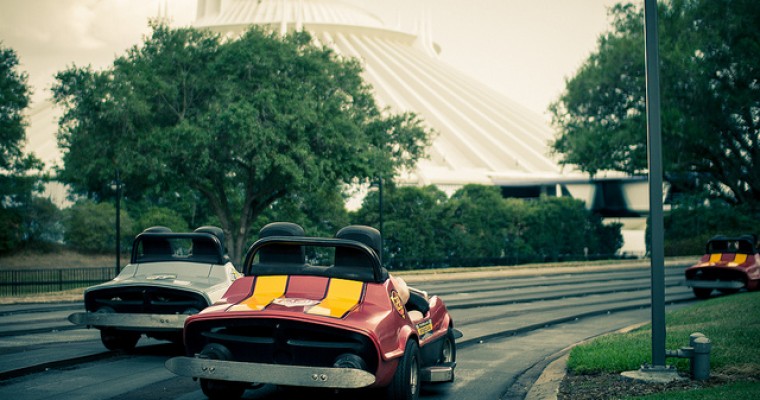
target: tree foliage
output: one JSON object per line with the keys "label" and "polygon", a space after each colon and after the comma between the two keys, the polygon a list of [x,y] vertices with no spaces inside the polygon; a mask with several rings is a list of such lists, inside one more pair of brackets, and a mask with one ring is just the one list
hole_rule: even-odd
{"label": "tree foliage", "polygon": [[36,234],[27,230],[29,217],[25,212],[34,209],[34,193],[39,190],[39,183],[43,177],[41,174],[42,164],[33,154],[24,154],[23,149],[26,137],[25,130],[24,110],[28,107],[30,89],[27,83],[27,73],[18,70],[19,61],[14,49],[4,47],[0,42],[0,252],[11,251]]}
{"label": "tree foliage", "polygon": [[[704,189],[732,203],[760,203],[760,45],[760,9],[754,0],[673,0],[659,4],[659,47],[661,62],[661,105],[665,171],[668,179],[676,188]],[[639,173],[647,170],[645,80],[643,23],[643,9],[631,4],[618,4],[611,9],[612,25],[610,30],[599,38],[597,49],[566,83],[566,89],[550,109],[559,134],[551,147],[562,156],[563,164],[572,164],[592,174],[605,170]]]}
{"label": "tree foliage", "polygon": [[[65,211],[63,220],[64,230],[64,241],[71,249],[87,253],[106,253],[114,250],[116,244],[115,229],[114,225],[115,207],[109,203],[96,203],[90,200],[80,200]],[[124,237],[129,237],[131,232],[135,232],[134,222],[123,208],[120,217]],[[121,251],[129,249],[130,240],[122,240]]]}
{"label": "tree foliage", "polygon": [[[498,187],[478,185],[466,185],[449,197],[437,187],[396,187],[390,185],[384,193],[383,208],[383,232],[386,264],[395,268],[409,268],[434,265],[481,265],[488,260],[493,263],[517,263],[566,259],[579,259],[589,256],[614,254],[623,244],[619,224],[604,225],[599,217],[586,210],[583,202],[568,198],[555,198],[543,197],[537,200],[503,199]],[[364,201],[362,207],[351,215],[351,222],[379,227],[379,192],[370,192]]]}
{"label": "tree foliage", "polygon": [[[6,180],[8,172],[18,172],[27,169],[29,158],[23,156],[22,150],[25,139],[25,124],[23,112],[29,104],[29,88],[27,84],[27,73],[18,71],[18,59],[14,50],[4,47],[0,44],[0,171]],[[3,195],[7,194],[8,186],[4,185]]]}
{"label": "tree foliage", "polygon": [[170,204],[173,193],[200,198],[230,239],[230,255],[234,261],[240,257],[256,218],[279,200],[337,187],[341,184],[376,176],[392,177],[397,167],[409,167],[422,155],[429,138],[415,114],[391,114],[378,109],[368,86],[362,81],[357,61],[340,59],[330,48],[313,46],[308,33],[294,33],[282,37],[253,27],[238,39],[224,40],[212,32],[186,28],[173,29],[154,23],[152,35],[120,57],[107,70],[95,71],[88,67],[72,67],[58,74],[54,92],[55,100],[65,108],[59,135],[65,165],[59,176],[78,191],[104,198],[112,196],[106,186],[117,169],[126,183],[125,195],[135,200],[147,194]]}

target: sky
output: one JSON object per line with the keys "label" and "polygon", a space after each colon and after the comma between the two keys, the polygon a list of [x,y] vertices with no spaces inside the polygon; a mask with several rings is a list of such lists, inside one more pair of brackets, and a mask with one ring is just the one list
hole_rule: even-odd
{"label": "sky", "polygon": [[[567,78],[573,76],[582,63],[596,47],[597,39],[610,25],[607,10],[619,0],[345,0],[370,10],[389,24],[398,24],[411,30],[427,9],[432,25],[433,39],[441,48],[440,58],[444,61],[549,120],[547,108],[560,94]],[[82,66],[91,65],[96,69],[107,67],[128,48],[141,42],[142,37],[149,32],[147,20],[157,16],[164,3],[174,26],[189,25],[195,18],[197,0],[0,0],[0,40],[3,46],[13,48],[20,58],[21,68],[29,74],[29,82],[33,89],[32,99],[35,104],[49,97],[54,74],[72,65]]]}

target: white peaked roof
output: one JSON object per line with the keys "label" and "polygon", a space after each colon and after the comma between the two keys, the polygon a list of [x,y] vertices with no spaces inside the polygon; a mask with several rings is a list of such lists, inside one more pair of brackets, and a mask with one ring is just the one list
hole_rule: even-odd
{"label": "white peaked roof", "polygon": [[[378,104],[395,112],[412,111],[420,115],[436,134],[427,158],[419,161],[416,170],[403,173],[399,183],[418,185],[434,184],[450,193],[467,183],[492,184],[519,184],[523,182],[554,182],[566,177],[555,160],[550,157],[548,143],[553,137],[552,131],[542,117],[455,69],[438,58],[438,46],[432,41],[430,24],[421,19],[414,32],[406,32],[397,27],[387,27],[380,18],[354,5],[338,0],[198,0],[196,27],[206,28],[234,37],[253,24],[266,25],[281,32],[298,29],[310,31],[318,44],[328,46],[343,56],[357,58],[363,66],[365,79],[374,89]],[[61,164],[61,154],[56,142],[57,120],[62,112],[46,101],[29,109],[26,151],[32,151],[50,167]]]}
{"label": "white peaked roof", "polygon": [[377,102],[382,107],[388,106],[395,112],[412,111],[420,115],[436,133],[428,158],[420,161],[416,170],[401,179],[410,184],[431,184],[452,188],[468,183],[493,184],[499,182],[557,178],[560,174],[558,163],[550,157],[548,144],[554,133],[540,116],[453,68],[437,58],[438,49],[431,39],[429,24],[422,22],[415,32],[404,32],[395,27],[387,27],[379,18],[353,5],[336,0],[204,0],[199,0],[197,19],[193,26],[206,28],[234,37],[251,25],[266,25],[283,33],[289,30],[302,29],[310,32],[317,43],[331,48],[341,55],[359,59],[364,69],[364,77],[374,88]]}

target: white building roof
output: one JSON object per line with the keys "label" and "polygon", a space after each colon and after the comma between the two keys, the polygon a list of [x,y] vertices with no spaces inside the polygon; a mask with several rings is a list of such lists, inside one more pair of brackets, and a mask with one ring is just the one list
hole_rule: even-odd
{"label": "white building roof", "polygon": [[388,27],[377,17],[361,9],[337,0],[199,0],[196,26],[210,29],[231,36],[236,36],[251,25],[268,26],[283,33],[295,29],[304,29],[310,32],[317,43],[330,47],[341,55],[359,59],[364,69],[364,76],[374,89],[377,102],[382,107],[389,107],[395,112],[412,111],[420,115],[437,134],[428,150],[429,158],[420,161],[417,170],[401,178],[408,183],[448,186],[470,183],[492,184],[507,177],[523,178],[527,175],[561,176],[559,164],[550,157],[548,144],[554,133],[540,116],[444,63],[437,57],[438,49],[432,40],[428,24],[421,22],[416,32],[404,32],[395,27]]}

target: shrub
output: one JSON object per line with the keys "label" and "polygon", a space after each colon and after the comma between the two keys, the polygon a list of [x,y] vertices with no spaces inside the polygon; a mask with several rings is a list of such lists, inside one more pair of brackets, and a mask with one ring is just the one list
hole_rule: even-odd
{"label": "shrub", "polygon": [[[112,251],[115,247],[115,207],[109,203],[98,203],[88,200],[82,200],[75,204],[66,211],[64,219],[64,240],[69,247],[82,252],[101,253]],[[125,210],[121,209],[121,232],[134,232],[133,222]],[[122,251],[128,248],[132,240],[123,240],[126,235],[122,234],[121,247]]]}

